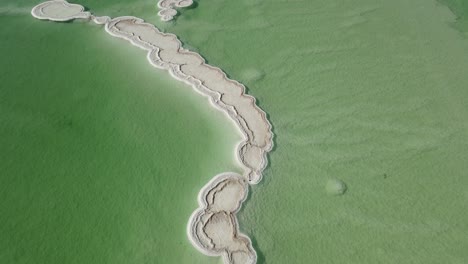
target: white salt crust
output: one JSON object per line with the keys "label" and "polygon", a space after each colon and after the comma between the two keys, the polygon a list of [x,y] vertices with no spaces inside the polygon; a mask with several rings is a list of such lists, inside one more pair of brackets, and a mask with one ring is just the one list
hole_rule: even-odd
{"label": "white salt crust", "polygon": [[161,10],[157,13],[161,18],[161,20],[166,22],[172,20],[177,13],[178,12],[174,9],[176,8],[180,8],[187,7],[193,4],[193,0],[159,0],[158,4],[158,8]]}
{"label": "white salt crust", "polygon": [[[198,198],[199,208],[191,215],[187,228],[188,237],[192,244],[200,251],[207,255],[223,257],[225,263],[237,264],[244,263],[256,263],[257,256],[248,237],[240,233],[236,214],[247,196],[249,184],[256,184],[261,180],[263,171],[267,164],[267,153],[273,148],[272,128],[264,112],[256,104],[255,98],[245,93],[245,87],[237,81],[229,79],[221,69],[208,65],[200,55],[182,48],[182,44],[175,35],[161,32],[155,27],[139,18],[128,16],[112,18],[106,16],[98,17],[86,12],[82,6],[74,4],[70,4],[63,0],[52,0],[40,4],[34,7],[31,12],[35,18],[56,21],[66,21],[76,19],[88,19],[97,24],[104,24],[106,32],[115,37],[121,38],[148,52],[147,58],[151,65],[158,68],[168,70],[171,76],[192,86],[196,91],[209,98],[212,105],[227,114],[236,125],[243,136],[243,140],[237,146],[236,156],[243,168],[243,175],[232,173],[222,173],[217,175],[206,185],[201,190]],[[185,1],[167,1],[181,3]]]}

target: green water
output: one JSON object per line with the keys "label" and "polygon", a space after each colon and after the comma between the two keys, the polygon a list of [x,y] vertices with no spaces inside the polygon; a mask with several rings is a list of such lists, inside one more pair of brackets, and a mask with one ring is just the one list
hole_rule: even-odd
{"label": "green water", "polygon": [[[201,53],[211,64],[221,67],[233,78],[247,85],[273,123],[276,144],[262,183],[251,188],[252,193],[240,215],[241,227],[253,240],[261,263],[468,263],[468,258],[468,179],[467,175],[468,103],[468,42],[465,36],[463,1],[445,1],[447,7],[433,0],[357,1],[201,0],[192,8],[183,11],[177,21],[167,24],[160,23],[154,11],[155,1],[86,1],[80,2],[100,15],[137,15],[179,36],[186,46]],[[218,172],[237,169],[231,155],[237,137],[223,115],[208,107],[207,101],[171,79],[165,73],[148,67],[142,52],[105,34],[101,28],[84,23],[50,23],[33,20],[27,14],[31,1],[12,2],[1,9],[1,27],[0,150],[0,263],[220,263],[217,259],[201,256],[185,239],[185,225],[200,187]],[[348,188],[343,195],[329,195],[330,179],[343,181]]]}
{"label": "green water", "polygon": [[[228,1],[202,0],[195,9],[184,11],[175,25],[168,29],[181,37],[189,46],[197,48],[212,64],[220,66],[232,77],[246,84],[268,114],[274,126],[276,147],[270,156],[270,165],[261,184],[252,188],[253,192],[240,216],[242,228],[253,238],[262,263],[468,263],[468,174],[468,89],[468,41],[452,27],[456,16],[445,6],[431,0],[361,1]],[[347,183],[347,192],[341,196],[327,195],[326,188],[329,179],[339,179]]]}
{"label": "green water", "polygon": [[103,28],[87,23],[56,23],[39,21],[17,8],[17,12],[3,13],[0,17],[0,69],[0,217],[0,263],[219,263],[216,259],[208,258],[198,253],[187,240],[186,227],[189,216],[197,206],[196,197],[201,187],[219,172],[236,171],[233,146],[240,138],[224,115],[210,107],[207,99],[171,78],[167,73],[151,67],[146,60],[144,52],[106,34]]}
{"label": "green water", "polygon": [[468,2],[463,0],[439,0],[440,3],[444,4],[449,7],[452,12],[457,16],[456,21],[453,22],[454,27],[458,30],[465,34],[465,36],[468,36]]}

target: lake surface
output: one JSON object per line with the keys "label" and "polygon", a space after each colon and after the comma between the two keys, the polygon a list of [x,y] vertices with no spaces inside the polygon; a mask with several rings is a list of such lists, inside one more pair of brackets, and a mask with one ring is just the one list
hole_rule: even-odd
{"label": "lake surface", "polygon": [[[465,5],[459,1],[436,2],[431,0],[360,1],[201,0],[193,7],[183,11],[174,23],[161,23],[155,11],[155,1],[85,1],[79,2],[98,15],[136,15],[180,37],[186,47],[203,55],[210,64],[220,67],[232,78],[243,83],[267,113],[274,127],[275,147],[269,158],[270,163],[260,184],[251,188],[251,194],[239,216],[242,230],[252,238],[261,263],[466,263],[468,259],[468,212],[468,164],[468,47]],[[171,79],[166,73],[150,67],[143,52],[105,34],[102,28],[85,23],[51,23],[34,20],[28,13],[35,1],[12,2],[1,7],[0,50],[1,54],[0,127],[0,263],[219,263],[218,259],[203,256],[192,248],[185,235],[185,225],[196,204],[197,191],[217,172],[238,169],[234,159],[234,147],[239,138],[232,124],[189,87]],[[326,187],[339,180],[346,184],[346,193],[338,195]]]}

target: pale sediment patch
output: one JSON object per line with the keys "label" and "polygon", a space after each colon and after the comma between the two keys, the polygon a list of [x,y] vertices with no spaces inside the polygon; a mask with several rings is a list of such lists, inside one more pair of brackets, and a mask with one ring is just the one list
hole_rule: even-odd
{"label": "pale sediment patch", "polygon": [[326,184],[325,188],[328,194],[335,195],[342,195],[347,191],[347,187],[345,183],[342,181],[338,179],[329,179]]}
{"label": "pale sediment patch", "polygon": [[260,70],[252,68],[251,68],[244,70],[241,74],[241,78],[247,81],[253,82],[258,81],[264,78],[265,74],[265,73]]}
{"label": "pale sediment patch", "polygon": [[[200,55],[182,48],[182,44],[175,35],[161,32],[153,25],[145,23],[142,19],[130,16],[111,18],[106,16],[98,17],[84,11],[82,6],[68,3],[63,0],[55,0],[45,2],[34,7],[31,13],[36,18],[57,21],[65,21],[75,19],[88,19],[97,24],[104,24],[106,32],[113,36],[129,41],[134,45],[147,51],[147,58],[154,67],[168,70],[173,77],[190,85],[198,92],[210,98],[212,105],[226,113],[237,126],[245,139],[237,146],[236,156],[243,167],[243,175],[232,173],[225,173],[217,175],[199,193],[199,208],[193,213],[188,225],[188,235],[192,244],[202,252],[208,255],[219,255],[223,256],[225,263],[256,263],[256,254],[251,245],[250,239],[244,235],[240,234],[236,215],[248,192],[248,184],[256,184],[261,180],[263,171],[267,164],[267,154],[273,147],[271,126],[264,112],[256,104],[255,98],[245,94],[245,87],[237,81],[229,79],[221,69],[208,65]],[[182,4],[188,1],[167,1],[166,4],[175,2]]]}
{"label": "pale sediment patch", "polygon": [[180,8],[187,7],[193,4],[193,0],[159,0],[158,4],[158,8],[161,10],[157,13],[161,18],[162,21],[169,21],[173,19],[176,14],[177,16],[177,12],[175,8]]}

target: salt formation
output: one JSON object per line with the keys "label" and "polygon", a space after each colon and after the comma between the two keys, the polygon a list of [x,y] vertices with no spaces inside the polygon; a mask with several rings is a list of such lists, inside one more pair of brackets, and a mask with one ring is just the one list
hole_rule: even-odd
{"label": "salt formation", "polygon": [[180,8],[187,7],[193,4],[193,0],[159,0],[158,5],[158,6],[160,10],[158,13],[159,17],[160,16],[162,21],[169,21],[173,19],[176,14],[177,16],[177,10],[176,12],[175,8]]}
{"label": "salt formation", "polygon": [[60,21],[62,22],[80,18],[85,19],[89,18],[91,16],[90,12],[84,12],[85,8],[83,6],[75,4],[71,4],[63,0],[53,0],[44,2],[34,7],[31,12],[32,16],[38,19],[45,20]]}
{"label": "salt formation", "polygon": [[251,264],[256,263],[257,256],[252,246],[250,239],[244,235],[239,233],[236,215],[247,195],[248,191],[248,185],[245,179],[240,175],[232,173],[218,175],[205,186],[200,193],[199,198],[199,202],[200,208],[193,213],[189,222],[188,229],[189,238],[198,249],[208,255],[222,255],[225,263],[240,264]]}
{"label": "salt formation", "polygon": [[[199,192],[199,207],[192,215],[188,224],[188,235],[190,240],[195,247],[205,254],[223,256],[224,262],[233,264],[248,263],[256,263],[256,254],[248,237],[240,233],[236,215],[248,193],[248,185],[259,183],[267,163],[267,154],[273,147],[271,126],[264,113],[256,104],[256,100],[252,96],[245,94],[245,87],[237,81],[229,79],[221,69],[208,65],[200,55],[182,48],[182,44],[175,35],[161,32],[154,26],[145,22],[140,18],[129,16],[112,18],[105,16],[99,17],[85,11],[81,5],[70,4],[63,0],[52,0],[40,4],[33,8],[31,12],[33,16],[39,19],[46,19],[54,21],[67,21],[75,19],[88,19],[97,24],[104,24],[106,32],[115,37],[123,39],[142,49],[147,50],[147,58],[151,65],[158,68],[167,70],[176,79],[191,85],[196,91],[209,98],[212,105],[225,113],[234,121],[243,137],[243,141],[237,146],[236,156],[243,167],[242,175],[234,173],[224,173],[217,175]],[[189,1],[160,1],[168,4],[177,2],[180,6]]]}

